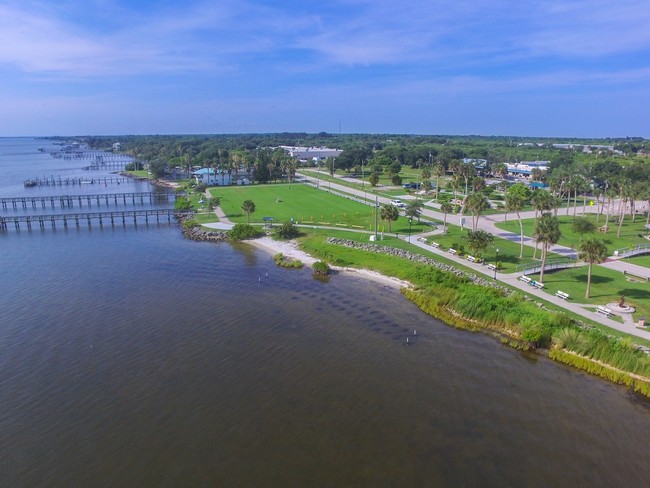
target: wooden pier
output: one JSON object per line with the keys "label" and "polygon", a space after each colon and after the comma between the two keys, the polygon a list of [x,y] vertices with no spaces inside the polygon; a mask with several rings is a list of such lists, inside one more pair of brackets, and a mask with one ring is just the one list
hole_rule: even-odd
{"label": "wooden pier", "polygon": [[81,177],[57,178],[53,177],[47,178],[38,178],[26,180],[23,185],[27,188],[34,187],[40,187],[49,186],[53,187],[68,186],[81,186],[86,184],[104,186],[111,184],[117,184],[126,183],[134,180],[131,178],[123,176],[106,176],[102,177],[82,178]]}
{"label": "wooden pier", "polygon": [[157,224],[162,219],[166,219],[170,224],[172,218],[184,215],[192,215],[193,211],[179,211],[172,209],[150,209],[148,210],[139,210],[107,212],[78,213],[43,215],[13,216],[4,217],[0,215],[0,230],[8,230],[9,226],[12,222],[17,230],[21,228],[21,224],[26,224],[28,229],[32,229],[32,227],[37,225],[43,230],[49,222],[52,228],[56,228],[56,223],[62,223],[65,229],[70,224],[79,227],[82,222],[86,221],[89,227],[94,222],[98,222],[101,227],[106,222],[112,225],[116,223],[124,225],[128,222],[138,223],[138,219],[144,218],[144,222],[148,224],[150,219],[155,218]]}
{"label": "wooden pier", "polygon": [[88,166],[86,166],[82,169],[87,170],[124,170],[127,164],[129,164],[133,161],[129,160],[100,160],[94,162]]}
{"label": "wooden pier", "polygon": [[170,192],[137,192],[135,193],[122,193],[98,194],[46,196],[34,197],[22,197],[0,198],[0,205],[5,209],[11,207],[15,209],[21,208],[26,209],[31,208],[35,209],[39,206],[44,209],[47,207],[73,208],[76,204],[81,208],[85,202],[89,207],[95,204],[100,207],[102,203],[107,206],[111,204],[117,205],[121,204],[125,205],[129,203],[134,205],[138,202],[144,204],[145,202],[154,203],[168,202],[174,199],[174,193]]}

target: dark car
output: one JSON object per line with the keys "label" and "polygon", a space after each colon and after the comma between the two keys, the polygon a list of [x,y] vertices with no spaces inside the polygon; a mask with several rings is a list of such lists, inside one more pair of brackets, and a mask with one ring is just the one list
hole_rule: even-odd
{"label": "dark car", "polygon": [[406,189],[419,189],[420,185],[420,183],[412,182],[408,183],[406,183],[401,186]]}

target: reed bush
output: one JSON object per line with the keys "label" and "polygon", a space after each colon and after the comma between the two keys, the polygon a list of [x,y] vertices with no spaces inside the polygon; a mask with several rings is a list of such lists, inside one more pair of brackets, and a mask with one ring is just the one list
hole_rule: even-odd
{"label": "reed bush", "polygon": [[597,375],[612,382],[628,386],[634,389],[634,391],[641,393],[646,396],[650,396],[650,382],[646,379],[633,377],[629,372],[619,370],[609,365],[596,362],[594,359],[582,356],[572,352],[556,348],[552,348],[548,355],[552,359],[585,371],[591,374]]}
{"label": "reed bush", "polygon": [[301,268],[305,265],[299,260],[290,258],[285,256],[281,253],[278,253],[273,256],[273,258],[276,264],[277,265],[284,268]]}

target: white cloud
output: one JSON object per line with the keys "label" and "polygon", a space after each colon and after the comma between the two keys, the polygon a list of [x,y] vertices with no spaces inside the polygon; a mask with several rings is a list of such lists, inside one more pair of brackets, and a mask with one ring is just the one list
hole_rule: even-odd
{"label": "white cloud", "polygon": [[633,53],[650,49],[650,10],[647,0],[619,0],[614,2],[607,0],[569,0],[564,2],[538,2],[532,18],[533,31],[522,33],[518,41],[529,49],[531,54],[542,56],[557,56],[594,58],[621,53]]}

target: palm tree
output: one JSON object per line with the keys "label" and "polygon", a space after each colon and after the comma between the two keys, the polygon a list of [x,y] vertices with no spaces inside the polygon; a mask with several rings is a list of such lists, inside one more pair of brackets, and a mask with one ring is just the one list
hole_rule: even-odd
{"label": "palm tree", "polygon": [[432,171],[433,174],[436,178],[436,195],[435,199],[436,203],[438,201],[439,193],[439,181],[440,177],[444,176],[445,172],[445,168],[444,167],[441,163],[437,163],[433,166]]}
{"label": "palm tree", "polygon": [[596,231],[596,226],[589,218],[585,217],[576,217],[572,224],[572,231],[580,235],[580,243],[582,243],[583,235],[586,234],[592,233]]}
{"label": "palm tree", "polygon": [[393,205],[389,204],[384,204],[381,208],[380,215],[381,219],[388,222],[389,232],[392,232],[391,225],[392,221],[396,221],[399,217],[399,212],[397,207]]}
{"label": "palm tree", "polygon": [[504,179],[506,174],[507,174],[507,166],[505,163],[501,162],[499,163],[495,163],[492,167],[492,172],[495,177],[499,178]]}
{"label": "palm tree", "polygon": [[407,202],[405,212],[405,216],[409,217],[410,219],[417,218],[419,223],[423,205],[419,199],[414,199],[416,200],[411,200]]}
{"label": "palm tree", "polygon": [[588,270],[588,275],[586,293],[586,298],[590,298],[590,290],[592,271],[592,267],[594,263],[600,263],[606,260],[608,256],[607,247],[601,239],[590,238],[581,243],[579,247],[579,259],[580,259],[589,263]]}
{"label": "palm tree", "polygon": [[472,213],[472,230],[476,231],[476,229],[481,212],[489,208],[489,203],[487,198],[484,194],[480,193],[474,193],[465,198],[464,206]]}
{"label": "palm tree", "polygon": [[481,257],[486,248],[491,245],[494,239],[493,235],[485,231],[481,230],[476,231],[468,231],[466,238],[468,245],[468,247],[473,254],[479,257]]}
{"label": "palm tree", "polygon": [[514,211],[516,213],[520,229],[520,254],[519,258],[523,258],[524,246],[523,224],[521,219],[520,212],[523,208],[525,203],[528,199],[531,191],[522,183],[517,183],[508,189],[505,197],[506,203],[506,210]]}
{"label": "palm tree", "polygon": [[454,208],[454,207],[451,203],[447,201],[448,202],[443,202],[440,207],[440,208],[443,213],[443,226],[446,232],[446,222],[447,214],[452,212]]}
{"label": "palm tree", "polygon": [[619,181],[619,197],[620,201],[619,208],[619,220],[617,234],[617,238],[620,237],[621,230],[625,215],[625,211],[630,195],[630,188],[631,182],[625,178],[621,178]]}
{"label": "palm tree", "polygon": [[430,183],[429,181],[431,177],[431,172],[428,167],[427,169],[426,167],[422,169],[421,174],[421,178],[423,186],[426,188],[430,187]]}
{"label": "palm tree", "polygon": [[469,180],[474,176],[475,172],[475,168],[472,163],[468,162],[469,163],[462,163],[460,167],[461,176],[462,176],[465,182],[465,194],[467,197],[468,193]]}
{"label": "palm tree", "polygon": [[535,226],[534,235],[536,241],[542,243],[542,257],[539,281],[543,283],[544,269],[549,248],[558,242],[561,236],[561,232],[559,228],[559,223],[557,218],[549,213],[543,213],[540,219],[538,219]]}
{"label": "palm tree", "polygon": [[242,205],[241,207],[244,212],[247,216],[247,221],[250,225],[250,214],[255,212],[255,203],[251,200],[245,200]]}

